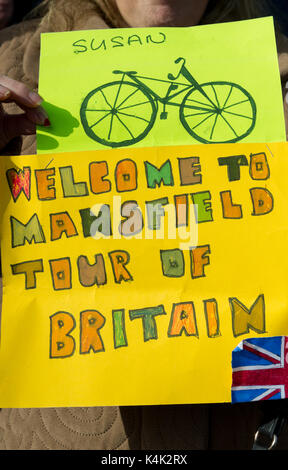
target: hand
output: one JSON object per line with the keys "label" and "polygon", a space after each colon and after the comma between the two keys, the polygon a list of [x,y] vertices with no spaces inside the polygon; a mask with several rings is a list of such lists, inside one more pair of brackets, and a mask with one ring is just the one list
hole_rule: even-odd
{"label": "hand", "polygon": [[[43,100],[38,94],[30,90],[27,86],[20,82],[3,75],[0,75],[0,150],[4,148],[13,138],[23,135],[31,135],[36,133],[36,124],[46,126],[50,126],[50,121],[45,111],[40,105]],[[14,102],[25,112],[18,114],[7,114],[3,109],[1,102]]]}

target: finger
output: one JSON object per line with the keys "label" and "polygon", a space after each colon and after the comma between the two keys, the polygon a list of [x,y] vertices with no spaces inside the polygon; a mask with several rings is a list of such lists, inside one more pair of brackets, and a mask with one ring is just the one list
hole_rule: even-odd
{"label": "finger", "polygon": [[47,112],[40,106],[36,107],[38,108],[29,108],[23,107],[23,108],[28,119],[35,124],[40,125],[47,127],[51,125]]}
{"label": "finger", "polygon": [[1,145],[4,146],[12,139],[21,135],[32,135],[36,133],[36,125],[27,118],[25,114],[19,114],[17,115],[7,115],[3,116],[1,128],[2,133],[3,137],[3,142],[1,141]]}
{"label": "finger", "polygon": [[29,107],[36,107],[40,105],[43,100],[38,93],[31,90],[25,85],[22,83],[4,75],[0,75],[0,85],[10,91],[10,96],[8,96],[9,100],[13,100],[17,103]]}
{"label": "finger", "polygon": [[[15,115],[4,114],[2,118],[2,133],[6,142],[6,143],[15,137],[22,135],[31,135],[36,133],[36,125],[42,125],[46,127],[51,125],[49,119],[45,118],[43,122],[43,116],[41,119],[36,119],[32,120],[28,113],[23,114],[19,114]],[[44,115],[46,116],[46,112]],[[41,120],[42,122],[38,122]]]}
{"label": "finger", "polygon": [[[28,118],[29,119],[34,123],[38,125],[49,126],[51,125],[49,118],[49,117],[46,111],[42,106],[38,106],[34,108],[28,107],[18,103],[18,105],[25,113]],[[1,101],[1,84],[0,86],[0,103]],[[7,98],[6,102],[11,102],[11,100]]]}
{"label": "finger", "polygon": [[0,101],[3,101],[8,99],[11,95],[11,93],[9,89],[4,86],[0,84]]}

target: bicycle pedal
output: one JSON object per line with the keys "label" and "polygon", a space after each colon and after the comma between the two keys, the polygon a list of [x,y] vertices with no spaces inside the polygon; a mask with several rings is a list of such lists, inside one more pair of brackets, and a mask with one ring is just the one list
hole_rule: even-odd
{"label": "bicycle pedal", "polygon": [[160,117],[161,120],[163,120],[167,119],[168,115],[168,112],[161,112]]}

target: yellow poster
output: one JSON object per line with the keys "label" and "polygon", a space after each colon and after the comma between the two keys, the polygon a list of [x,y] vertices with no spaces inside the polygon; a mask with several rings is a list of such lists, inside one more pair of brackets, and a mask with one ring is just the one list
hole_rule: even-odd
{"label": "yellow poster", "polygon": [[0,369],[0,407],[27,407],[116,405],[140,405],[227,402],[231,401],[231,353],[242,340],[253,337],[270,337],[288,334],[288,228],[287,205],[288,143],[244,143],[207,146],[203,145],[124,149],[1,158],[1,247],[4,291],[1,326]]}

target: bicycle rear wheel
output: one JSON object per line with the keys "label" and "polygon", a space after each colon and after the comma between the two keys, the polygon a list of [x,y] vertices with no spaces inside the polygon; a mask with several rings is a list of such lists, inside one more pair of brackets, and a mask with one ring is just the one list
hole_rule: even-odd
{"label": "bicycle rear wheel", "polygon": [[136,84],[121,80],[105,84],[90,92],[85,98],[81,106],[80,115],[82,125],[87,135],[94,140],[106,146],[113,147],[120,147],[132,145],[143,139],[149,132],[153,126],[157,115],[157,105],[151,95],[143,88]]}
{"label": "bicycle rear wheel", "polygon": [[254,100],[250,94],[238,84],[227,82],[209,82],[201,85],[202,93],[198,90],[194,88],[185,96],[181,104],[179,113],[180,121],[188,133],[197,140],[203,143],[235,143],[249,135],[255,127],[256,117],[256,105]]}

